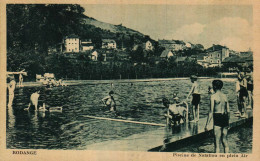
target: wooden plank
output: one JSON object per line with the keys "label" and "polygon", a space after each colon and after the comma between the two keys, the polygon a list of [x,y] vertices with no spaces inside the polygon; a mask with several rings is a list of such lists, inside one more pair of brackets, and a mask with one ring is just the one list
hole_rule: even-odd
{"label": "wooden plank", "polygon": [[6,72],[6,74],[20,74],[27,75],[27,72]]}
{"label": "wooden plank", "polygon": [[165,127],[167,125],[163,124],[152,123],[146,122],[131,121],[129,120],[116,119],[110,118],[100,117],[85,115],[86,116],[82,116],[85,117],[94,119],[98,119],[107,120],[121,122],[129,123],[140,124],[146,125],[159,126]]}

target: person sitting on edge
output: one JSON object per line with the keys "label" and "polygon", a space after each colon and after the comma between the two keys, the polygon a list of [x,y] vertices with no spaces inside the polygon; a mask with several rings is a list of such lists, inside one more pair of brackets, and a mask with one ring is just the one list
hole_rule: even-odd
{"label": "person sitting on edge", "polygon": [[39,110],[38,109],[38,101],[40,94],[40,90],[37,90],[36,92],[31,95],[30,100],[30,102],[27,109],[26,107],[24,110],[29,110],[32,104],[33,105],[35,106],[35,111]]}
{"label": "person sitting on edge", "polygon": [[114,93],[115,92],[111,91],[109,92],[109,96],[104,97],[102,100],[102,101],[106,106],[106,107],[110,109],[110,111],[116,111],[116,105],[114,97],[113,98]]}
{"label": "person sitting on edge", "polygon": [[224,148],[224,152],[227,153],[229,152],[229,148],[227,139],[227,135],[229,126],[229,123],[230,113],[228,100],[226,96],[221,90],[223,86],[223,82],[220,80],[214,80],[212,83],[215,94],[212,95],[210,101],[210,111],[208,115],[207,121],[205,127],[206,132],[208,129],[207,127],[211,120],[213,114],[213,123],[215,139],[215,152],[218,153],[220,152],[220,140],[223,144]]}
{"label": "person sitting on edge", "polygon": [[181,118],[185,123],[186,119],[185,120],[186,112],[186,108],[182,106],[180,106],[178,99],[178,97],[175,97],[174,100],[173,104],[170,104],[170,101],[168,99],[164,98],[162,100],[163,105],[167,108],[167,114],[165,114],[166,118],[166,126],[171,126],[171,124],[176,125],[180,124]]}
{"label": "person sitting on edge", "polygon": [[188,99],[191,94],[192,94],[192,107],[194,120],[191,121],[199,121],[199,111],[200,95],[200,87],[197,81],[197,76],[193,75],[190,77],[192,84],[193,82],[192,87],[186,99]]}

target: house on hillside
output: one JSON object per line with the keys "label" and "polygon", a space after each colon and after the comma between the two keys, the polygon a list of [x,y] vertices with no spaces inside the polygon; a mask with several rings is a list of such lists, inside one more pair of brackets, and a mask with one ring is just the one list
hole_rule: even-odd
{"label": "house on hillside", "polygon": [[96,61],[98,60],[98,52],[97,51],[93,51],[90,56],[91,58],[91,60]]}
{"label": "house on hillside", "polygon": [[190,49],[194,48],[194,45],[192,43],[188,42],[186,43],[185,44],[185,48],[189,48]]}
{"label": "house on hillside", "polygon": [[159,45],[166,48],[167,49],[175,51],[184,50],[182,49],[186,48],[186,43],[182,41],[178,40],[166,40],[162,39],[164,40],[158,40]]}
{"label": "house on hillside", "polygon": [[207,52],[208,56],[207,62],[210,63],[209,67],[218,67],[222,66],[222,62],[225,58],[229,57],[229,49],[225,47],[221,48],[223,49],[218,50],[214,50]]}
{"label": "house on hillside", "polygon": [[243,56],[233,55],[235,56],[225,58],[222,63],[227,65],[231,67],[236,67],[237,65],[243,67],[247,68],[248,67],[253,65],[253,55],[249,55]]}
{"label": "house on hillside", "polygon": [[[95,51],[91,52],[90,56],[89,56],[92,61],[99,61],[97,60],[102,61],[107,61],[107,54],[103,52],[101,51],[103,50],[93,50]],[[104,57],[100,59],[99,57],[98,59],[99,56]]]}
{"label": "house on hillside", "polygon": [[144,45],[144,49],[147,51],[155,49],[154,48],[154,47],[151,41],[147,40],[149,41],[146,41]]}
{"label": "house on hillside", "polygon": [[204,68],[208,68],[210,64],[208,60],[209,60],[209,58],[207,54],[206,53],[202,53],[197,55],[194,57],[196,59],[197,63],[198,64],[204,67]]}
{"label": "house on hillside", "polygon": [[80,38],[76,35],[71,35],[67,36],[64,38],[65,52],[79,52],[80,50]]}
{"label": "house on hillside", "polygon": [[117,47],[115,40],[111,39],[102,39],[102,48],[107,49],[116,49]]}
{"label": "house on hillside", "polygon": [[163,59],[168,59],[173,56],[173,54],[171,50],[166,49],[161,53],[160,58]]}
{"label": "house on hillside", "polygon": [[196,59],[197,59],[197,63],[201,65],[206,68],[209,67],[221,67],[223,65],[222,63],[224,59],[230,57],[229,49],[227,47],[219,45],[214,45],[213,43],[213,46],[207,49],[205,54],[199,54]]}
{"label": "house on hillside", "polygon": [[91,39],[84,39],[86,40],[82,40],[81,43],[81,47],[82,51],[84,51],[93,50],[94,48],[94,44],[93,44]]}

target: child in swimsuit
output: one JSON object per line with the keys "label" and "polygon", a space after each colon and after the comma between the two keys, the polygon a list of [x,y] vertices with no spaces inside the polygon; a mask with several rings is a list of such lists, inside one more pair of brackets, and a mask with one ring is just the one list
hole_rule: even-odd
{"label": "child in swimsuit", "polygon": [[116,111],[116,105],[114,97],[113,98],[114,93],[115,92],[111,91],[109,92],[109,96],[103,98],[102,101],[107,107],[108,109],[109,107],[110,111]]}
{"label": "child in swimsuit", "polygon": [[229,148],[227,138],[227,134],[229,126],[229,121],[230,115],[229,104],[226,96],[221,90],[223,86],[223,82],[220,80],[215,80],[212,82],[213,88],[213,89],[215,92],[211,97],[210,105],[211,103],[210,111],[208,115],[207,121],[205,126],[205,130],[207,130],[207,127],[211,120],[213,115],[214,130],[215,140],[215,152],[218,153],[220,152],[220,141],[223,143],[224,147],[224,152],[227,153],[229,152]]}
{"label": "child in swimsuit", "polygon": [[181,107],[178,101],[178,99],[176,96],[174,99],[174,103],[172,104],[169,103],[171,102],[167,99],[165,98],[163,98],[162,102],[164,106],[168,108],[167,110],[167,114],[165,114],[166,118],[167,118],[166,121],[166,125],[170,125],[168,126],[172,125],[170,124],[177,125],[179,124],[181,119],[185,122],[186,108],[182,106]]}
{"label": "child in swimsuit", "polygon": [[200,95],[200,87],[197,81],[197,77],[195,76],[191,76],[190,78],[192,83],[193,83],[192,87],[187,97],[187,100],[192,93],[192,104],[193,114],[194,120],[192,121],[199,121],[199,111]]}
{"label": "child in swimsuit", "polygon": [[38,109],[38,101],[40,94],[40,90],[37,90],[36,92],[32,94],[30,98],[30,102],[27,109],[26,107],[24,110],[29,110],[32,104],[33,106],[34,104],[35,110],[36,112]]}

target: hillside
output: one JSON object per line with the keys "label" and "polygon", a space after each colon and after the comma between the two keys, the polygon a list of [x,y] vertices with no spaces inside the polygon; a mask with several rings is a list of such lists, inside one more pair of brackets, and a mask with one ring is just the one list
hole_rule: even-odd
{"label": "hillside", "polygon": [[143,34],[139,32],[129,28],[125,27],[121,25],[115,25],[99,21],[93,18],[85,18],[84,23],[85,21],[85,25],[86,24],[92,25],[98,28],[102,28],[100,29],[105,30],[112,32],[113,33],[121,33],[134,35],[135,33],[135,35],[144,36]]}
{"label": "hillside", "polygon": [[[80,34],[78,35],[84,38],[91,38],[94,42],[95,44],[100,44],[102,39],[108,38],[109,39],[114,39],[117,43],[118,48],[131,48],[136,44],[141,44],[148,40],[152,40],[154,42],[150,37],[139,32],[121,25],[115,25],[99,21],[93,18],[86,16],[84,19],[83,25],[84,31]],[[98,45],[95,47],[99,49]]]}

